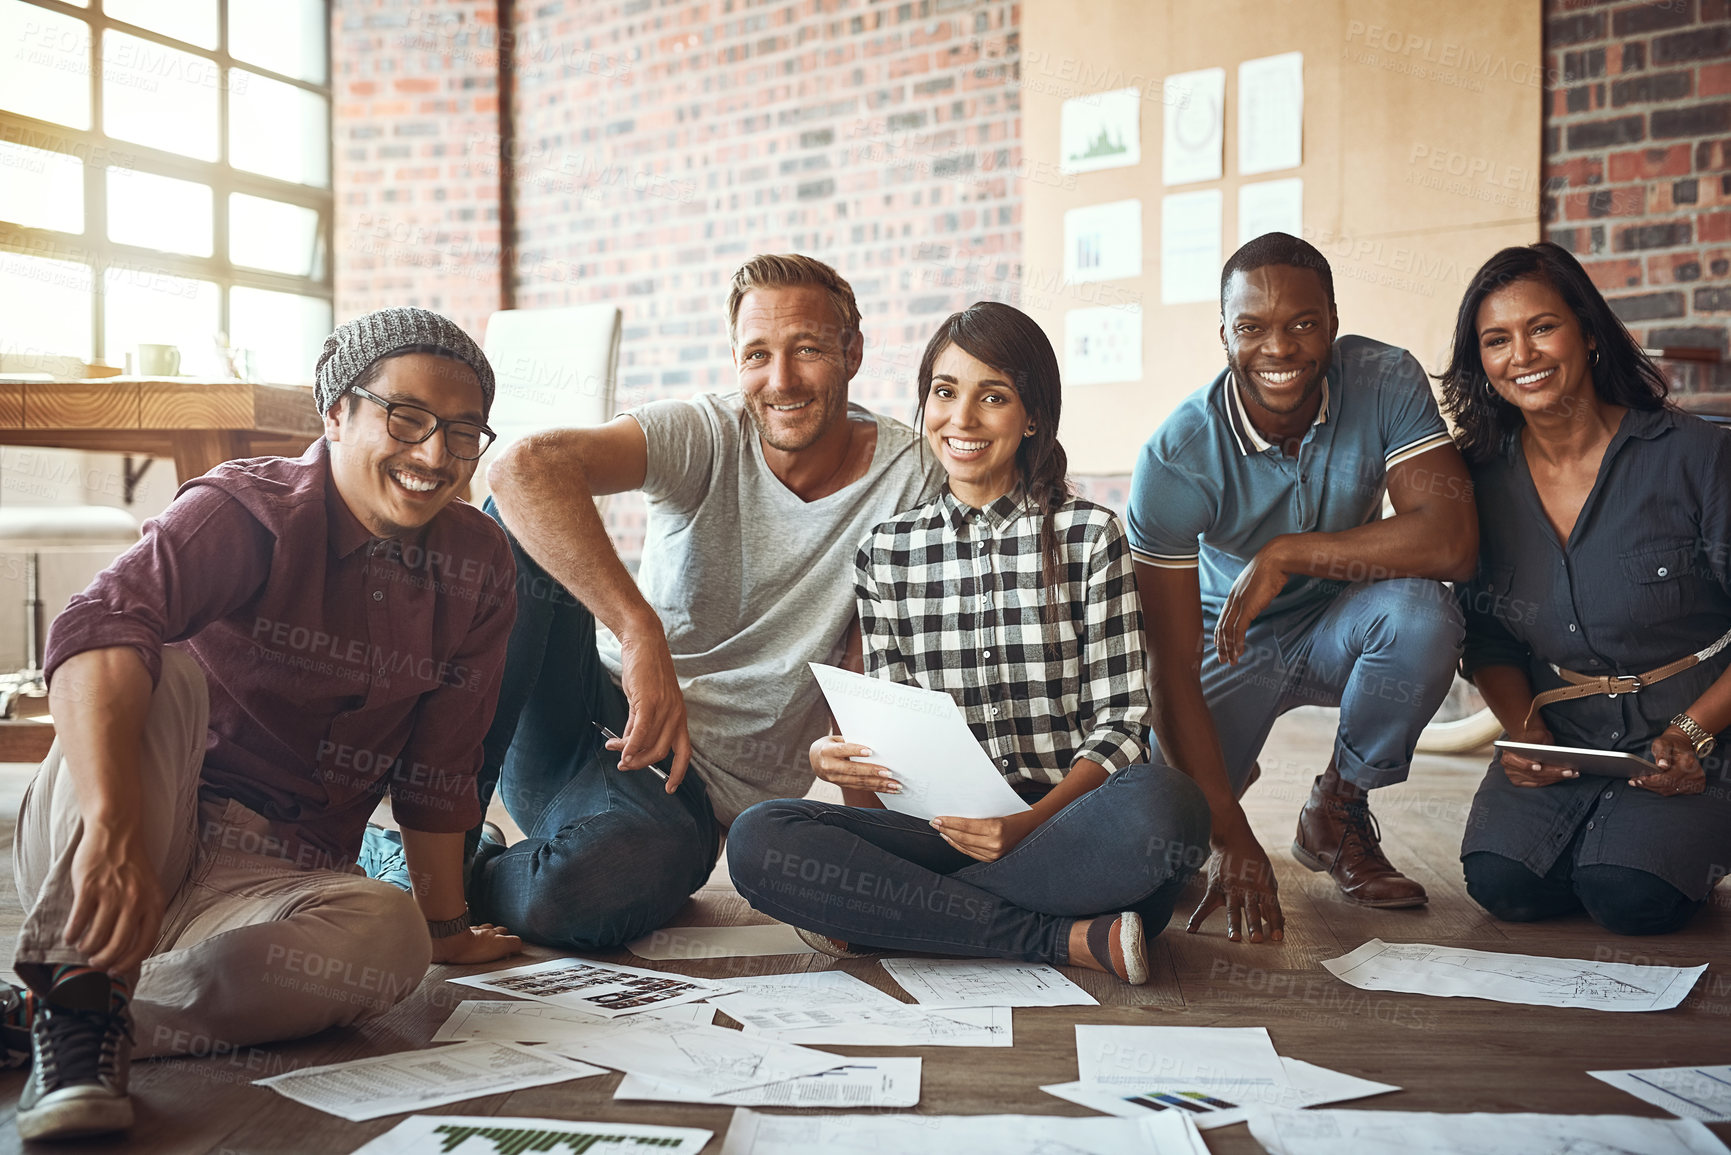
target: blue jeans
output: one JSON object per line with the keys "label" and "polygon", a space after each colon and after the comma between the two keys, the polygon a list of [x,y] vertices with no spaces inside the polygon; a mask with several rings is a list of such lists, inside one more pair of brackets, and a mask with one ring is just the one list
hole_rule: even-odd
{"label": "blue jeans", "polygon": [[1247,632],[1245,651],[1235,667],[1220,663],[1213,642],[1214,619],[1206,619],[1201,684],[1220,742],[1227,775],[1235,791],[1241,792],[1277,718],[1302,704],[1341,707],[1334,760],[1342,778],[1367,790],[1405,781],[1420,732],[1436,712],[1451,685],[1464,634],[1461,612],[1447,589],[1435,581],[1403,578],[1351,584],[1318,611],[1305,607],[1296,617],[1258,618]]}
{"label": "blue jeans", "polygon": [[[623,734],[628,711],[626,699],[598,658],[594,615],[529,557],[513,537],[511,543],[517,570],[517,610],[498,709],[487,737],[479,785],[483,809],[490,803],[496,782],[508,812],[527,837],[479,865],[469,885],[476,920],[496,921],[533,942],[566,949],[597,950],[615,947],[663,926],[709,877],[720,852],[720,832],[700,777],[692,770],[672,796],[651,770],[618,771],[619,754],[606,749],[594,722]],[[490,499],[485,509],[499,519]]]}
{"label": "blue jeans", "polygon": [[1181,890],[1209,854],[1210,815],[1202,793],[1189,778],[1165,766],[1137,765],[1120,771],[1049,819],[999,860],[984,864],[951,847],[925,820],[886,810],[790,799],[763,802],[742,813],[729,832],[729,863],[735,886],[754,908],[795,926],[867,947],[1066,964],[1068,932],[1073,919],[1129,909],[1140,912],[1150,937],[1164,929]]}

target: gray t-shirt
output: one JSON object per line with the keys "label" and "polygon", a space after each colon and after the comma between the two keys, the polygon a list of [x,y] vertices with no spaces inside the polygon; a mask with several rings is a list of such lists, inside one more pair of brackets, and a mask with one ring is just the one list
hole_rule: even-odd
{"label": "gray t-shirt", "polygon": [[[704,780],[718,818],[729,823],[744,809],[764,799],[802,796],[811,784],[807,747],[829,727],[824,701],[806,662],[838,663],[854,611],[853,560],[859,543],[875,525],[930,498],[943,476],[910,427],[850,403],[848,418],[878,426],[873,459],[866,475],[838,492],[808,503],[789,491],[764,462],[759,437],[737,393],[652,402],[630,411],[646,435],[648,520],[637,584],[663,623],[688,711],[694,767]],[[598,653],[617,682],[621,676],[620,644],[605,628],[598,630]]]}

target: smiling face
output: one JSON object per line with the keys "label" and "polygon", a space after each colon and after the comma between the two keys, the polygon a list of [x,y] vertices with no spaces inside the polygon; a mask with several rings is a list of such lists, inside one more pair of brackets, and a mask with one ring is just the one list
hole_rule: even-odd
{"label": "smiling face", "polygon": [[1325,379],[1339,322],[1319,274],[1310,269],[1274,264],[1233,275],[1223,303],[1221,333],[1230,367],[1253,421],[1259,408],[1276,417],[1299,413],[1316,398]]}
{"label": "smiling face", "polygon": [[[401,537],[428,523],[469,482],[478,464],[448,455],[442,429],[420,444],[404,444],[388,434],[386,410],[375,403],[350,396],[339,397],[324,416],[333,480],[348,509],[375,537]],[[457,360],[428,353],[408,353],[378,363],[379,374],[363,387],[388,401],[417,405],[443,418],[483,423],[483,394],[474,370]]]}
{"label": "smiling face", "polygon": [[1014,489],[1021,479],[1016,456],[1031,420],[1020,396],[1005,374],[977,359],[953,343],[940,352],[933,364],[931,388],[924,404],[923,424],[928,443],[948,475],[951,493],[965,503],[978,509]]}
{"label": "smiling face", "polygon": [[1504,399],[1525,413],[1589,411],[1596,396],[1589,364],[1593,343],[1557,289],[1541,278],[1525,278],[1513,282],[1487,296],[1479,306],[1476,321],[1481,364],[1492,387]]}
{"label": "smiling face", "polygon": [[763,441],[774,449],[791,453],[808,449],[846,418],[848,384],[860,366],[861,344],[858,333],[846,331],[827,292],[814,286],[800,285],[752,290],[741,299],[736,325],[735,366],[744,404]]}

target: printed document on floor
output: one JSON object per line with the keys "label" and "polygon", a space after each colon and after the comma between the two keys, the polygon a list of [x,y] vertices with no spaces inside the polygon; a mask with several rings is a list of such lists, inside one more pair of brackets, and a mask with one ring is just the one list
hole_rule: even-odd
{"label": "printed document on floor", "polygon": [[1388,944],[1374,938],[1346,955],[1321,964],[1338,978],[1359,989],[1407,992],[1445,997],[1474,997],[1507,1003],[1629,1012],[1667,1010],[1679,1005],[1708,967],[1704,964],[1694,968],[1628,964],[1494,952],[1425,944]]}
{"label": "printed document on floor", "polygon": [[714,1133],[702,1129],[499,1116],[415,1115],[357,1149],[353,1155],[495,1155],[505,1152],[539,1152],[566,1150],[592,1155],[641,1155],[647,1149],[662,1155],[697,1155]]}
{"label": "printed document on floor", "polygon": [[481,1096],[508,1092],[607,1073],[601,1068],[542,1049],[511,1043],[479,1041],[459,1045],[410,1051],[300,1069],[256,1081],[290,1099],[355,1122],[439,1106]]}

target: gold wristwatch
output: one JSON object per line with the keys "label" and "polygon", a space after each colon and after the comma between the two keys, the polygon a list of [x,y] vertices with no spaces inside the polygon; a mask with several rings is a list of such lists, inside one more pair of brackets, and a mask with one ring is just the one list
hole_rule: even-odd
{"label": "gold wristwatch", "polygon": [[1716,747],[1716,738],[1686,713],[1680,713],[1671,720],[1670,724],[1683,732],[1693,744],[1698,758],[1706,758]]}

